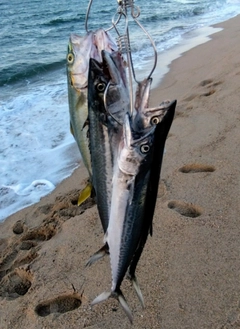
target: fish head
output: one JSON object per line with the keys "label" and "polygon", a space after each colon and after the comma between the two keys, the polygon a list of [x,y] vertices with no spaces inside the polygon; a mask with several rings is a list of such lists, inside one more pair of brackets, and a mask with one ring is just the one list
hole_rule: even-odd
{"label": "fish head", "polygon": [[162,102],[159,106],[152,108],[148,107],[150,92],[151,83],[151,79],[146,79],[139,83],[136,93],[135,109],[136,111],[134,123],[134,129],[139,130],[143,130],[156,125],[161,122],[169,110],[172,103],[168,100]]}
{"label": "fish head", "polygon": [[163,102],[158,106],[153,108],[151,108],[145,109],[143,118],[144,126],[145,127],[153,126],[159,124],[164,118],[167,113],[170,109],[173,103],[168,100],[167,100]]}
{"label": "fish head", "polygon": [[88,78],[89,60],[91,56],[92,52],[93,44],[93,34],[94,33],[90,32],[83,36],[80,36],[76,34],[71,34],[69,40],[67,56],[67,67],[68,81],[74,88],[79,89],[85,88],[87,86]]}
{"label": "fish head", "polygon": [[97,95],[102,98],[104,97],[104,93],[110,80],[110,77],[108,71],[103,69],[103,64],[92,58],[91,58],[89,62],[89,79],[88,77],[90,93],[91,92],[92,92],[94,97]]}
{"label": "fish head", "polygon": [[111,53],[104,50],[102,52],[103,64],[104,70],[106,70],[110,77],[110,81],[106,95],[106,108],[111,117],[115,119],[120,125],[123,125],[125,118],[125,114],[130,111],[129,91],[128,88],[125,68],[126,68],[124,61],[120,53],[116,51]]}
{"label": "fish head", "polygon": [[89,62],[89,67],[88,90],[88,105],[97,115],[102,124],[107,125],[107,114],[106,109],[104,105],[105,101],[105,94],[106,90],[108,87],[110,79],[108,72],[103,69],[103,65],[96,60],[92,58],[91,58]]}
{"label": "fish head", "polygon": [[128,175],[136,176],[143,167],[147,167],[151,160],[153,152],[154,140],[154,134],[156,126],[146,130],[140,134],[133,131],[132,126],[132,120],[128,112],[125,116],[125,123],[123,126],[123,138],[119,146],[120,147],[118,161],[119,168],[122,172]]}
{"label": "fish head", "polygon": [[117,47],[116,43],[108,32],[107,33],[104,29],[100,28],[94,32],[94,43],[95,47],[97,50],[98,54],[98,58],[96,57],[97,55],[91,58],[102,61],[102,50],[104,50],[110,53],[114,52],[112,51],[117,51]]}

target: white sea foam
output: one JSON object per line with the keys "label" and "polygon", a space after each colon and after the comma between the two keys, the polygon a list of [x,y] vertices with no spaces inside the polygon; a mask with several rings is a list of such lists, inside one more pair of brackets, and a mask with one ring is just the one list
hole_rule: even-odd
{"label": "white sea foam", "polygon": [[40,198],[53,190],[57,184],[70,174],[79,163],[80,159],[80,154],[77,148],[74,140],[69,130],[69,117],[68,110],[67,91],[65,77],[62,77],[62,81],[56,83],[52,80],[49,84],[42,86],[37,83],[33,83],[27,86],[25,92],[20,91],[16,86],[16,95],[18,91],[19,95],[7,101],[2,101],[0,110],[2,115],[0,123],[0,136],[1,140],[0,149],[0,163],[1,167],[0,178],[0,221],[10,214],[26,206],[39,201]]}

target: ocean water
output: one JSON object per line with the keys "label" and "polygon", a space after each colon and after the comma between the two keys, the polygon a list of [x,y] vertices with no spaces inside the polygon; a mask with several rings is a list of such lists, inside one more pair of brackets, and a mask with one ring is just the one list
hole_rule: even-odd
{"label": "ocean water", "polygon": [[[0,63],[0,220],[4,220],[8,216],[18,210],[36,202],[43,196],[49,193],[81,163],[81,157],[75,142],[69,130],[69,120],[66,75],[66,50],[70,33],[85,34],[85,17],[88,4],[88,0],[40,0],[0,0],[0,40],[1,44]],[[159,54],[170,52],[172,48],[182,44],[187,35],[194,37],[194,31],[200,31],[206,27],[233,17],[240,13],[240,0],[135,0],[135,5],[139,7],[141,13],[139,19],[141,23],[154,40]],[[135,72],[142,71],[153,55],[153,50],[145,34],[131,19],[129,23],[131,44]],[[93,0],[87,28],[92,30],[102,27],[106,29],[111,26],[111,22],[117,10],[117,1],[101,0]],[[157,69],[163,72],[167,68],[159,64]],[[123,30],[124,26],[122,21],[118,28]]]}

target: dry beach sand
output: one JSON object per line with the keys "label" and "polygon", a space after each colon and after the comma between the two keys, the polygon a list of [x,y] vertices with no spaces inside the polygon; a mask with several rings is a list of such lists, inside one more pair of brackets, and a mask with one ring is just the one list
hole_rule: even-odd
{"label": "dry beach sand", "polygon": [[138,279],[147,307],[143,310],[130,283],[124,279],[122,289],[133,312],[134,320],[132,327],[117,301],[112,299],[91,308],[90,303],[97,295],[111,287],[109,258],[106,257],[89,268],[85,268],[86,261],[102,244],[103,235],[96,207],[91,200],[79,208],[76,204],[79,189],[83,187],[88,174],[83,167],[78,168],[73,175],[61,183],[51,195],[43,198],[40,202],[9,217],[0,227],[0,329],[19,329],[113,328],[212,329],[240,329],[240,199],[240,144],[240,16],[218,25],[224,30],[213,35],[212,40],[190,50],[171,64],[170,71],[164,78],[159,87],[152,92],[151,103],[155,105],[166,99],[178,99],[177,112],[166,145],[153,229],[153,237],[149,237],[137,270]]}

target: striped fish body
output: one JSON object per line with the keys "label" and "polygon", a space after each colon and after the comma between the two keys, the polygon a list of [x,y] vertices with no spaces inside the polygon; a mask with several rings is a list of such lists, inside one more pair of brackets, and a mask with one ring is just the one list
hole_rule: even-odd
{"label": "striped fish body", "polygon": [[138,247],[137,248],[128,270],[128,274],[131,280],[136,280],[135,275],[136,267],[140,258],[146,242],[149,233],[152,234],[152,224],[156,202],[160,177],[163,156],[166,139],[174,118],[176,104],[176,100],[172,102],[161,106],[167,106],[167,109],[163,118],[163,119],[158,122],[156,126],[154,139],[153,156],[151,168],[148,182],[144,208],[144,211],[142,212],[143,220],[143,224],[141,236]]}
{"label": "striped fish body", "polygon": [[[103,62],[101,63],[93,59],[90,60],[89,76],[88,93],[89,97],[88,101],[89,111],[89,128],[90,142],[91,160],[93,175],[93,183],[95,187],[96,197],[98,210],[104,232],[105,234],[108,226],[111,202],[113,166],[117,155],[118,146],[122,136],[124,118],[130,107],[129,102],[128,91],[126,81],[126,76],[124,64],[122,58],[118,52],[109,53],[103,49],[102,54]],[[107,243],[92,255],[86,264],[88,266],[109,253]]]}
{"label": "striped fish body", "polygon": [[88,86],[88,110],[89,132],[89,144],[91,156],[91,163],[93,175],[93,184],[95,188],[97,204],[99,214],[104,232],[106,232],[108,225],[111,200],[112,167],[112,156],[110,146],[107,122],[107,114],[105,109],[103,97],[106,87],[110,81],[110,77],[107,72],[103,72],[102,65],[93,59],[90,59]]}
{"label": "striped fish body", "polygon": [[125,115],[129,108],[129,100],[124,80],[124,68],[121,57],[115,52],[111,54],[105,51],[102,51],[103,64],[93,59],[90,60],[88,87],[88,110],[91,162],[93,174],[93,182],[95,189],[98,209],[104,232],[105,233],[107,229],[109,219],[111,200],[113,167],[116,156],[116,150],[121,139],[122,135],[122,126]]}
{"label": "striped fish body", "polygon": [[129,116],[127,114],[124,126],[124,138],[119,147],[119,153],[118,160],[114,168],[113,176],[112,199],[109,224],[106,236],[106,241],[109,246],[110,258],[112,274],[112,293],[120,294],[120,286],[136,249],[138,245],[141,234],[143,223],[141,214],[143,210],[145,196],[147,189],[147,184],[149,176],[152,157],[152,149],[154,137],[154,129],[149,133],[139,139],[134,136],[131,128]]}
{"label": "striped fish body", "polygon": [[[148,183],[144,209],[146,210],[142,212],[143,220],[143,227],[140,241],[128,270],[128,276],[132,281],[136,281],[135,272],[137,264],[140,258],[149,233],[152,234],[152,223],[156,202],[160,177],[163,156],[166,139],[174,118],[176,105],[176,101],[172,102],[168,101],[161,103],[158,107],[152,108],[148,108],[148,102],[151,82],[150,80],[146,80],[139,84],[137,94],[135,107],[136,109],[134,121],[134,128],[139,131],[145,131],[156,125],[153,150],[153,158]],[[140,289],[137,286],[138,297],[143,305],[143,299],[140,292],[139,294]]]}

